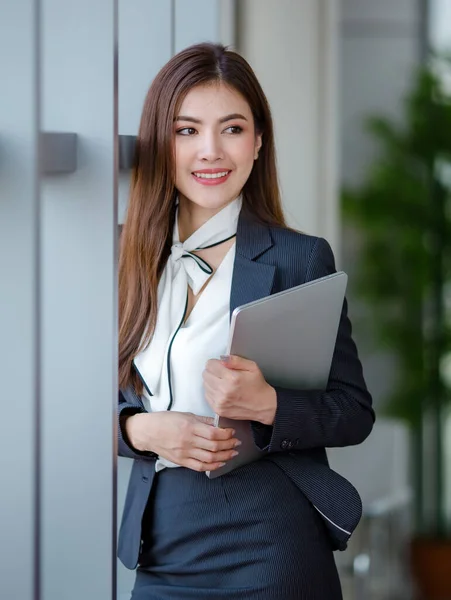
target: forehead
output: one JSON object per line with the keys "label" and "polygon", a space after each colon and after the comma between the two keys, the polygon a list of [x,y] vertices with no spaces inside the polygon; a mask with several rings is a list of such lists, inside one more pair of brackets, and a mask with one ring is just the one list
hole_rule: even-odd
{"label": "forehead", "polygon": [[215,83],[206,85],[196,86],[188,92],[181,105],[178,114],[186,116],[201,117],[205,118],[212,117],[218,118],[224,115],[232,113],[240,113],[250,118],[252,115],[249,105],[243,96],[234,89],[222,83]]}

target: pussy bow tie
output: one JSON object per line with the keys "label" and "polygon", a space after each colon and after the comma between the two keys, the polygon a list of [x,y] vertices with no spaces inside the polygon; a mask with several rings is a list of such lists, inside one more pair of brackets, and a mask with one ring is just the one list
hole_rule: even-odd
{"label": "pussy bow tie", "polygon": [[[194,295],[198,294],[214,271],[207,262],[193,252],[216,246],[236,236],[238,220],[243,200],[238,197],[205,223],[182,243],[179,239],[178,222],[178,210],[176,215],[171,253],[163,272],[158,287],[158,313],[156,327],[149,345],[134,358],[134,364],[149,394],[159,397],[162,375],[169,362],[168,355],[172,341],[185,319],[187,300],[187,285],[191,287]],[[169,403],[167,398],[153,399],[152,408],[157,410],[161,400],[160,410],[166,409]]]}

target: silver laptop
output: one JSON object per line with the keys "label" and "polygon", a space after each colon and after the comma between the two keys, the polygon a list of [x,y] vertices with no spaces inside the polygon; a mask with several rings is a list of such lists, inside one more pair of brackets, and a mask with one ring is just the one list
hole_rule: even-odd
{"label": "silver laptop", "polygon": [[[255,361],[269,384],[292,389],[326,389],[347,285],[347,274],[341,271],[235,308],[232,316],[227,353],[240,356]],[[215,478],[243,465],[258,459],[265,454],[255,445],[249,421],[237,421],[216,415],[215,425],[219,427],[233,427],[236,432],[235,436],[243,442],[238,449],[239,454],[217,470],[207,472],[208,477]]]}

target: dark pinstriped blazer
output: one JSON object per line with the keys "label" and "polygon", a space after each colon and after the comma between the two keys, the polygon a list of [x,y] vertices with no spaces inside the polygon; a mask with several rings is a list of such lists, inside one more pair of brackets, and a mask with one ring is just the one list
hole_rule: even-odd
{"label": "dark pinstriped blazer", "polygon": [[[328,530],[332,549],[346,549],[347,541],[360,520],[362,507],[359,495],[352,485],[329,467],[325,448],[360,444],[371,432],[375,418],[371,398],[366,386],[356,348],[351,336],[351,325],[347,315],[347,301],[343,307],[328,385],[326,391],[311,391],[277,388],[277,409],[274,425],[268,426],[252,423],[255,442],[268,453],[268,458],[280,467],[320,513]],[[249,219],[241,213],[238,225],[230,304],[230,315],[237,306],[327,275],[335,272],[334,257],[329,244],[323,239],[280,228],[265,226]],[[137,565],[141,540],[141,523],[155,471],[155,460],[150,453],[138,453],[127,444],[119,425],[119,454],[134,459],[120,530],[118,556],[126,567],[133,569]],[[145,411],[143,404],[131,387],[119,392],[118,416]],[[297,502],[295,497],[283,501]],[[261,487],[271,484],[264,480]]]}

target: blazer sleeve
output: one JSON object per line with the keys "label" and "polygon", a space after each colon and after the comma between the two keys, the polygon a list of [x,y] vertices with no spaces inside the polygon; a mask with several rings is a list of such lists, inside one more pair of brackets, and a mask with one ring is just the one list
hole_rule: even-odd
{"label": "blazer sleeve", "polygon": [[[327,389],[323,391],[319,390],[297,390],[275,387],[277,398],[277,407],[274,424],[266,427],[253,422],[253,431],[255,442],[261,449],[273,452],[300,450],[318,447],[336,447],[359,444],[370,434],[375,420],[371,397],[364,380],[362,367],[355,344],[352,338],[352,328],[347,312],[347,300],[343,305]],[[336,272],[334,257],[330,245],[322,238],[318,238],[312,250],[306,274],[306,281],[311,281]]]}
{"label": "blazer sleeve", "polygon": [[135,459],[153,459],[158,458],[156,454],[152,452],[140,451],[136,450],[130,443],[126,435],[125,429],[122,426],[121,422],[122,418],[128,415],[130,416],[139,413],[143,413],[147,412],[144,407],[140,398],[128,387],[126,391],[119,390],[117,419],[118,439],[118,452],[119,456]]}

